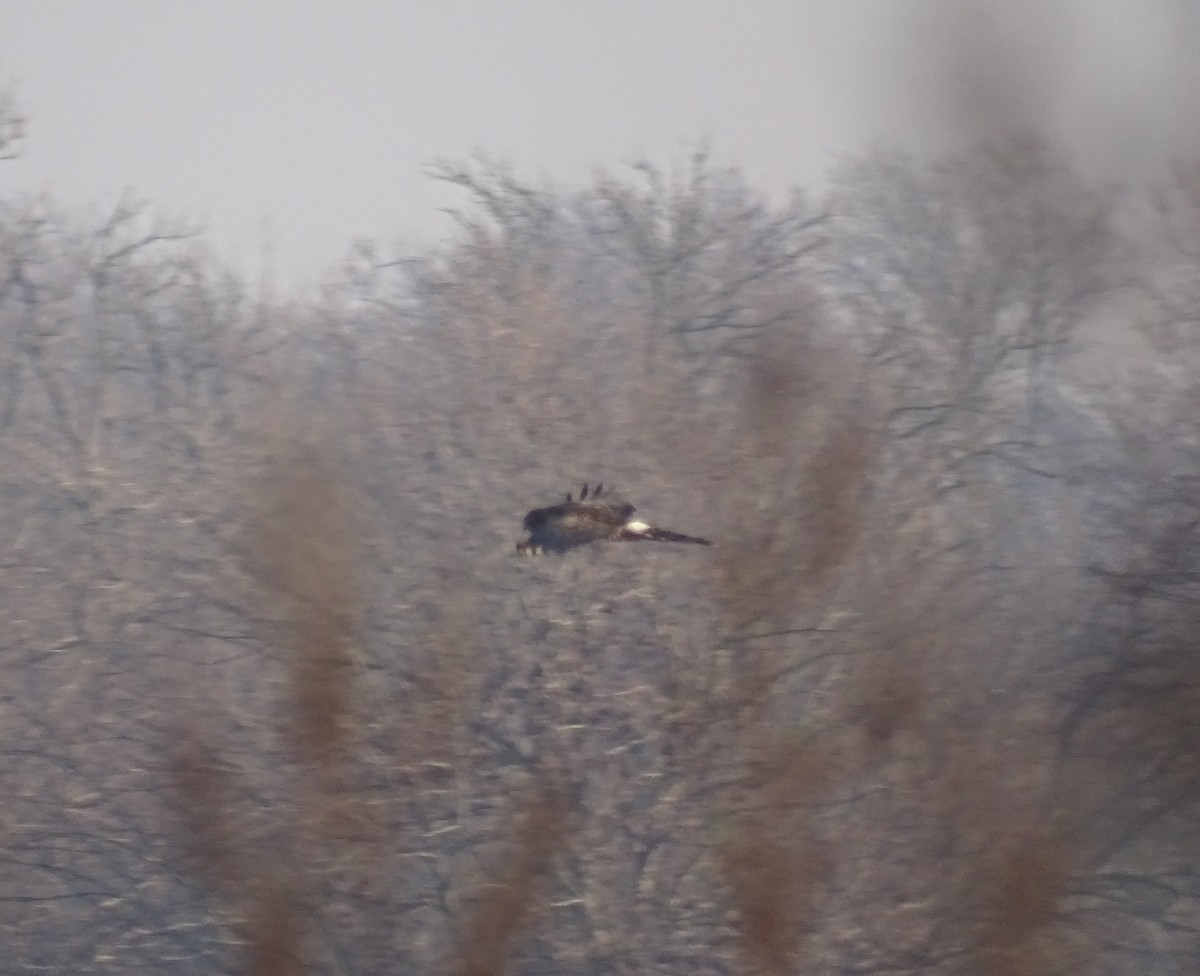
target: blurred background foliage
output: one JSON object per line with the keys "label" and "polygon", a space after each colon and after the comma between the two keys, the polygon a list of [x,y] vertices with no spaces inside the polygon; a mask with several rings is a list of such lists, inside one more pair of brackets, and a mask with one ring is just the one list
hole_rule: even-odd
{"label": "blurred background foliage", "polygon": [[[278,299],[211,261],[197,235],[128,196],[103,213],[68,211],[41,197],[0,199],[0,582],[1,918],[8,972],[108,973],[643,972],[1182,973],[1200,952],[1200,629],[1200,336],[1200,169],[1183,165],[1147,195],[1092,183],[1042,138],[1017,132],[932,160],[880,150],[844,161],[821,196],[770,201],[702,147],[666,167],[638,161],[570,189],[549,187],[491,159],[436,163],[429,174],[462,190],[454,236],[418,255],[362,242],[310,298]],[[589,479],[620,484],[648,517],[716,540],[712,551],[617,545],[531,562],[512,554],[522,514]],[[23,120],[4,99],[0,154],[18,151]]]}

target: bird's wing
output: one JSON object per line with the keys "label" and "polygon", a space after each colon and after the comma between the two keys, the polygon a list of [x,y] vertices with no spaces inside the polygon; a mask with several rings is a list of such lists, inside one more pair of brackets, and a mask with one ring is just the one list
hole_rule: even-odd
{"label": "bird's wing", "polygon": [[571,493],[559,504],[530,510],[525,516],[524,528],[531,535],[525,544],[530,548],[561,552],[603,539],[615,538],[623,526],[629,522],[635,510],[634,506],[619,495],[598,485],[591,489],[585,484],[577,500]]}
{"label": "bird's wing", "polygon": [[607,525],[620,525],[628,521],[636,510],[634,506],[618,495],[609,495],[590,498],[585,501],[574,501],[566,504],[567,510],[573,515]]}
{"label": "bird's wing", "polygon": [[599,520],[586,511],[567,511],[550,517],[530,529],[530,543],[537,547],[557,552],[562,552],[608,537],[616,530],[614,524]]}
{"label": "bird's wing", "polygon": [[530,510],[525,516],[523,524],[526,531],[532,532],[551,521],[564,516],[567,512],[568,503],[567,503]]}

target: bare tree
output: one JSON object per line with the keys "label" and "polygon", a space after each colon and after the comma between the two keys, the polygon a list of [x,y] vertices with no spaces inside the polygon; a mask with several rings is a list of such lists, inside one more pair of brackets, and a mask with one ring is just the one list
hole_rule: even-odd
{"label": "bare tree", "polygon": [[[409,259],[364,244],[317,301],[273,304],[211,264],[174,227],[127,200],[100,217],[70,217],[43,203],[9,202],[0,226],[0,440],[10,461],[0,479],[0,617],[10,644],[4,667],[4,943],[17,969],[290,972],[799,972],[983,973],[1169,971],[1196,949],[1195,514],[1192,215],[1175,197],[1152,224],[1172,246],[1136,245],[1149,288],[1133,303],[1111,200],[1038,145],[1015,142],[929,164],[880,156],[842,171],[826,221],[797,199],[774,207],[701,153],[664,172],[650,165],[564,193],[486,163],[435,170],[469,194],[451,240]],[[613,546],[535,562],[513,557],[522,512],[597,476],[621,483],[645,511],[717,542],[683,554]],[[1096,314],[1129,306],[1142,313],[1160,367],[1145,387],[1094,383]]]}

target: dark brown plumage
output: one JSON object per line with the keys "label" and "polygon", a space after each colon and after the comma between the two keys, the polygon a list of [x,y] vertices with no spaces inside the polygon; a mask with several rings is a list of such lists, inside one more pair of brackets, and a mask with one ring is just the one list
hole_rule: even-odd
{"label": "dark brown plumage", "polygon": [[590,487],[584,484],[576,501],[569,492],[562,503],[529,511],[524,520],[524,527],[530,536],[516,544],[517,552],[527,555],[561,553],[598,541],[658,541],[712,545],[708,540],[650,526],[632,518],[635,507],[615,493],[604,490],[603,483]]}

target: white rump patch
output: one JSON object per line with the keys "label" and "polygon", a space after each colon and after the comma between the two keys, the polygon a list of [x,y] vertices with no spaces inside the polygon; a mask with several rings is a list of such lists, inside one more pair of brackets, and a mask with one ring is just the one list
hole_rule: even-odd
{"label": "white rump patch", "polygon": [[649,525],[640,521],[635,520],[627,522],[624,526],[625,529],[639,534],[644,534],[650,529]]}

